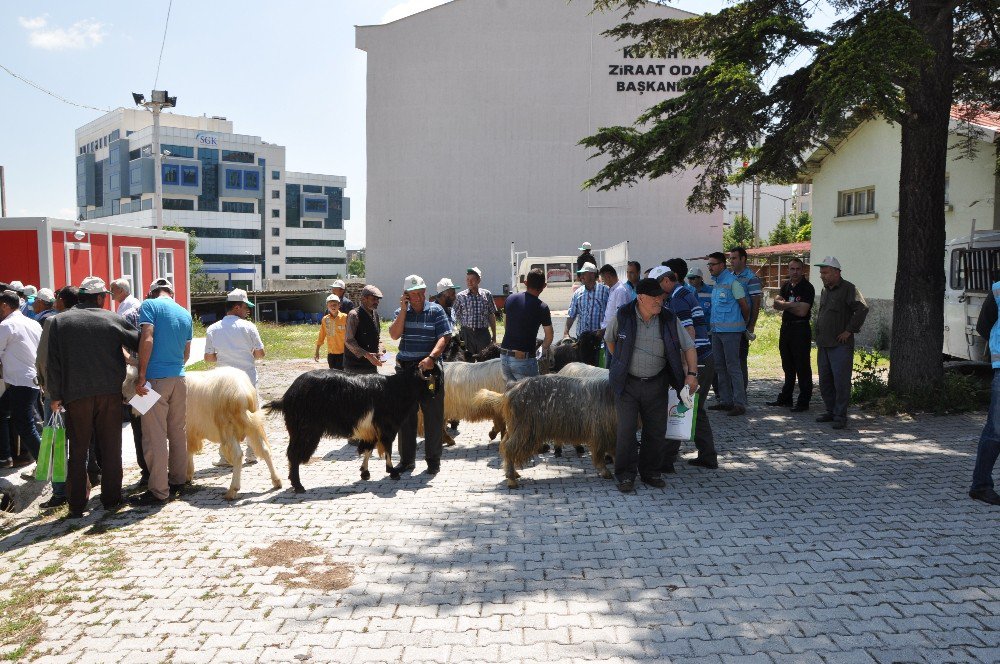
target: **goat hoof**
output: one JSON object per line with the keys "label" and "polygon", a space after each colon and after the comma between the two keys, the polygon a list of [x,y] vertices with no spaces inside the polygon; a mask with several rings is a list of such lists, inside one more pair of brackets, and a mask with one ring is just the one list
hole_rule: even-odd
{"label": "goat hoof", "polygon": [[369,480],[370,478],[370,472],[367,470],[362,470],[361,473],[361,479],[364,480]]}
{"label": "goat hoof", "polygon": [[301,485],[293,485],[292,487],[294,492],[297,493],[305,493],[306,489]]}
{"label": "goat hoof", "polygon": [[488,435],[489,435],[489,438],[491,441],[495,439],[498,433],[496,430],[491,430]]}
{"label": "goat hoof", "polygon": [[454,446],[455,446],[456,442],[453,440],[446,440],[444,443],[444,445],[449,447]]}
{"label": "goat hoof", "polygon": [[515,489],[519,487],[517,479],[508,477],[506,481],[508,489]]}
{"label": "goat hoof", "polygon": [[581,445],[576,445],[575,448],[577,455],[581,457],[585,455],[586,449],[585,447]]}
{"label": "goat hoof", "polygon": [[224,500],[228,501],[232,501],[236,499],[238,491],[234,490],[229,490],[224,496]]}
{"label": "goat hoof", "polygon": [[541,445],[539,449],[539,453],[547,453],[549,452],[551,448],[548,443],[545,443]]}
{"label": "goat hoof", "polygon": [[603,479],[612,479],[613,475],[610,470],[606,469],[604,469],[600,474]]}
{"label": "goat hoof", "polygon": [[282,481],[276,479],[272,481],[272,487],[276,489],[280,489],[282,486]]}
{"label": "goat hoof", "polygon": [[401,477],[399,472],[390,472],[389,477],[390,475],[390,479],[399,481]]}
{"label": "goat hoof", "polygon": [[554,450],[554,456],[557,457],[562,457],[562,447],[561,447],[556,446]]}

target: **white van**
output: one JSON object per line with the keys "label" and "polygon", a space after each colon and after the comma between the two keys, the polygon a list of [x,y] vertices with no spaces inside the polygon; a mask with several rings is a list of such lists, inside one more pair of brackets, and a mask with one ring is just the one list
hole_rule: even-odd
{"label": "white van", "polygon": [[986,341],[976,333],[976,325],[984,300],[991,296],[991,277],[1000,273],[1000,231],[985,230],[977,231],[972,235],[951,240],[946,245],[945,259],[946,283],[944,306],[944,331],[943,354],[961,360],[981,362],[986,358]]}
{"label": "white van", "polygon": [[546,286],[541,296],[542,300],[548,305],[551,312],[568,311],[573,293],[578,284],[575,280],[576,256],[562,256],[532,257],[528,256],[519,262],[515,292],[525,292],[525,278],[530,270],[540,268],[546,277]]}

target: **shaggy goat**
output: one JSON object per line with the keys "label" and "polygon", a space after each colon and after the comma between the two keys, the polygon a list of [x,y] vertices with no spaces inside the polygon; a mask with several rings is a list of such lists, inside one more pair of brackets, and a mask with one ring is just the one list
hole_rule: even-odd
{"label": "shaggy goat", "polygon": [[[482,389],[501,392],[505,389],[505,381],[499,359],[476,363],[454,362],[444,363],[444,378],[446,387],[444,397],[444,421],[460,421],[474,422],[493,420],[493,428],[488,436],[492,441],[499,432],[502,436],[504,429],[503,420],[496,416],[492,411],[479,408],[475,402],[475,395]],[[444,444],[450,446],[455,444],[454,439],[445,431]],[[418,413],[418,434],[423,435],[423,417]]]}
{"label": "shaggy goat", "polygon": [[598,378],[608,380],[609,376],[608,369],[589,365],[581,362],[572,362],[560,368],[558,375],[581,378]]}
{"label": "shaggy goat", "polygon": [[573,340],[566,339],[553,346],[553,359],[552,372],[557,373],[566,365],[573,362],[581,362],[592,366],[596,365],[599,350],[603,339],[597,334],[588,332],[580,335],[579,339]]}
{"label": "shaggy goat", "polygon": [[[259,405],[257,391],[244,371],[230,367],[219,367],[206,372],[186,372],[186,417],[187,481],[191,483],[194,473],[194,455],[202,451],[205,439],[219,443],[222,456],[232,464],[233,472],[230,488],[224,496],[225,500],[235,500],[240,488],[243,456],[239,441],[246,439],[251,450],[265,462],[270,472],[273,488],[281,488],[281,482],[274,467]],[[123,393],[127,400],[134,396],[137,377],[137,368],[130,366],[123,387]]]}
{"label": "shaggy goat", "polygon": [[376,449],[386,459],[386,470],[392,479],[399,479],[399,474],[393,472],[391,459],[392,445],[402,423],[420,396],[426,391],[432,391],[440,377],[440,370],[436,368],[427,377],[416,367],[411,371],[390,375],[354,375],[336,371],[320,370],[303,373],[294,380],[281,399],[270,402],[263,407],[270,412],[282,412],[289,435],[287,453],[290,471],[289,478],[295,492],[304,492],[299,473],[299,466],[312,458],[323,434],[359,440],[358,453],[362,456],[361,479],[370,479],[368,464],[372,451]]}
{"label": "shaggy goat", "polygon": [[609,381],[595,378],[576,378],[557,375],[548,375],[526,378],[513,385],[503,394],[485,390],[480,391],[476,399],[483,409],[500,410],[508,428],[499,445],[509,488],[517,488],[519,474],[514,470],[529,461],[544,441],[550,440],[560,444],[588,445],[594,465],[604,479],[613,476],[606,466],[605,455],[614,457],[617,428],[617,419],[612,392]]}

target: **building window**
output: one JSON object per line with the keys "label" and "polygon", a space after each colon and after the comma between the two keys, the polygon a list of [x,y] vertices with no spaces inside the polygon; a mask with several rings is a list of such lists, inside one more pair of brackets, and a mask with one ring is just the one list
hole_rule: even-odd
{"label": "building window", "polygon": [[222,212],[241,213],[254,213],[254,203],[250,202],[245,202],[223,201],[222,204]]}
{"label": "building window", "polygon": [[274,255],[279,255],[280,253],[280,248],[277,246],[272,246],[271,249],[271,254]]}
{"label": "building window", "polygon": [[279,180],[280,178],[280,171],[275,170],[271,172],[272,181],[273,180]]}
{"label": "building window", "polygon": [[280,211],[277,209],[272,209],[271,212],[271,217],[274,218],[279,218],[280,216]]}
{"label": "building window", "polygon": [[255,163],[255,158],[254,154],[250,152],[240,151],[222,150],[222,161],[227,162],[247,163],[251,164]]}
{"label": "building window", "polygon": [[197,186],[199,178],[198,173],[198,167],[193,165],[181,167],[181,184],[184,186]]}
{"label": "building window", "polygon": [[179,185],[180,179],[180,166],[169,164],[164,164],[162,167],[162,181],[164,185]]}
{"label": "building window", "polygon": [[271,236],[276,237],[280,236],[280,229],[279,227],[275,227],[271,229]]}
{"label": "building window", "polygon": [[165,278],[174,284],[174,261],[173,250],[167,249],[157,249],[157,278]]}
{"label": "building window", "polygon": [[141,266],[141,250],[137,248],[121,248],[121,276],[129,280],[133,294],[145,293],[142,279]]}
{"label": "building window", "polygon": [[322,220],[317,220],[303,219],[301,222],[301,228],[314,228],[318,229],[322,228]]}
{"label": "building window", "polygon": [[179,210],[194,211],[194,200],[190,199],[185,199],[165,198],[162,200],[163,210]]}
{"label": "building window", "polygon": [[242,181],[243,171],[234,169],[226,169],[226,187],[229,189],[242,189]]}
{"label": "building window", "polygon": [[875,189],[872,187],[862,189],[839,192],[838,213],[839,217],[872,214],[875,209]]}
{"label": "building window", "polygon": [[171,156],[179,157],[192,158],[194,157],[194,148],[190,146],[184,146],[168,144],[161,144],[161,154],[169,152]]}
{"label": "building window", "polygon": [[206,227],[184,227],[184,232],[193,233],[197,238],[254,239],[261,239],[260,230],[256,228]]}
{"label": "building window", "polygon": [[243,188],[247,190],[251,190],[255,191],[259,189],[259,173],[255,171],[245,171],[243,175]]}
{"label": "building window", "polygon": [[260,263],[261,255],[241,254],[197,254],[205,263],[220,264],[230,263],[231,264],[252,264],[256,265]]}
{"label": "building window", "polygon": [[946,206],[950,204],[950,176],[946,174],[944,189],[944,202]]}
{"label": "building window", "polygon": [[328,212],[328,202],[326,198],[308,197],[304,197],[303,204],[304,212],[308,214],[326,216]]}
{"label": "building window", "polygon": [[280,269],[279,266],[275,265],[271,267],[272,273],[273,274],[278,274],[280,273]]}
{"label": "building window", "polygon": [[286,257],[284,261],[288,264],[346,264],[346,259],[338,257],[327,257]]}
{"label": "building window", "polygon": [[280,199],[280,191],[276,189],[272,190],[271,197],[273,199]]}
{"label": "building window", "polygon": [[322,193],[322,187],[317,185],[302,185],[302,191],[305,193]]}
{"label": "building window", "polygon": [[302,239],[286,239],[285,244],[288,246],[316,246],[339,247],[344,247],[344,240],[324,240]]}

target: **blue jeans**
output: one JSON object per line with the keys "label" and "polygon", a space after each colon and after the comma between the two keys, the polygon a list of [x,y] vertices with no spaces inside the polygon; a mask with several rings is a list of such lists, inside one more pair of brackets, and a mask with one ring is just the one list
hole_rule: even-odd
{"label": "blue jeans", "polygon": [[744,337],[743,332],[716,332],[712,335],[712,355],[714,359],[719,388],[719,397],[722,404],[728,406],[740,406],[745,407],[747,404],[746,387],[741,366],[741,341]]}
{"label": "blue jeans", "polygon": [[14,430],[23,440],[33,458],[37,460],[41,441],[36,421],[36,410],[35,406],[40,392],[37,388],[7,384],[5,392],[0,397],[0,460],[12,457],[12,448],[9,423],[13,423]]}
{"label": "blue jeans", "polygon": [[525,378],[539,375],[537,360],[533,356],[529,356],[524,359],[519,360],[509,355],[501,355],[501,361],[502,371],[505,379],[508,384],[513,383]]}
{"label": "blue jeans", "polygon": [[993,469],[1000,454],[1000,369],[996,369],[994,373],[991,389],[991,399],[987,419],[979,441],[971,490],[994,489],[994,482],[992,478]]}

